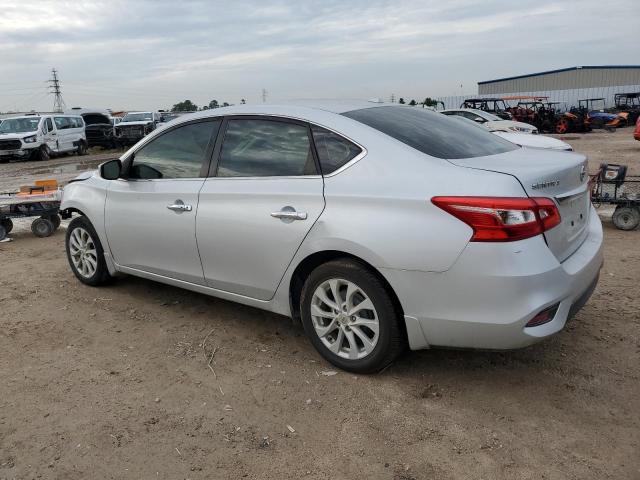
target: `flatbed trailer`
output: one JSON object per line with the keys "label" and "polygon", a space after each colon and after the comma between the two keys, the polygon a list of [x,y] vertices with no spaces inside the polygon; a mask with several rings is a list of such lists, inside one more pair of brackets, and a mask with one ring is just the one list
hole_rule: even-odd
{"label": "flatbed trailer", "polygon": [[635,230],[640,224],[640,176],[631,176],[626,174],[628,166],[615,164],[602,164],[598,173],[591,178],[592,185],[591,190],[592,203],[597,207],[606,204],[616,206],[611,220],[617,228],[623,230]]}
{"label": "flatbed trailer", "polygon": [[60,226],[61,219],[59,213],[59,209],[62,196],[62,192],[55,181],[38,181],[32,186],[21,187],[19,192],[10,192],[0,193],[0,240],[4,240],[13,228],[13,219],[17,218],[36,217],[31,224],[31,230],[37,237],[48,237]]}

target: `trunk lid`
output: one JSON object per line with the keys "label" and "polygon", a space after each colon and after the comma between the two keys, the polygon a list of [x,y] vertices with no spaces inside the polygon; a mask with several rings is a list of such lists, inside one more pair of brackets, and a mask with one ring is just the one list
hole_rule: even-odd
{"label": "trunk lid", "polygon": [[588,186],[589,180],[586,157],[580,154],[565,152],[556,152],[548,150],[519,149],[494,156],[448,160],[453,164],[463,167],[485,170],[512,175],[517,179],[529,197],[545,197],[553,199],[557,205],[561,216],[561,223],[544,234],[548,246],[558,260],[562,262],[577,250],[587,236],[591,201]]}

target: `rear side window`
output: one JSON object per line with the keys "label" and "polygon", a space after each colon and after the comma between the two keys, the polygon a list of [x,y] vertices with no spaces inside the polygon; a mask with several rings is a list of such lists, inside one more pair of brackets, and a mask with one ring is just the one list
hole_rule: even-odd
{"label": "rear side window", "polygon": [[324,175],[330,174],[343,166],[362,152],[362,149],[350,141],[339,135],[323,128],[312,125],[312,132],[322,171]]}
{"label": "rear side window", "polygon": [[498,154],[518,149],[518,146],[486,131],[448,117],[439,113],[415,107],[383,106],[363,109],[343,113],[343,115],[358,121],[392,137],[397,140],[421,152],[437,158],[448,159],[471,158]]}
{"label": "rear side window", "polygon": [[57,130],[60,130],[67,129],[71,128],[71,122],[70,118],[66,117],[55,117],[54,120]]}
{"label": "rear side window", "polygon": [[228,123],[221,152],[217,174],[220,177],[300,176],[317,174],[307,127],[299,124],[280,121],[253,119],[231,119]]}

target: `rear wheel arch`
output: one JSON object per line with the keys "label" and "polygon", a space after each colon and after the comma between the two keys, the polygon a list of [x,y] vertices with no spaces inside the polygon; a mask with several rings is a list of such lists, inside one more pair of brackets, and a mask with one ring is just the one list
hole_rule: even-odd
{"label": "rear wheel arch", "polygon": [[[341,259],[348,260],[359,264],[376,276],[384,286],[392,301],[400,319],[405,315],[402,306],[398,297],[390,284],[380,271],[368,262],[357,256],[343,251],[335,250],[324,250],[312,254],[303,259],[297,266],[292,274],[289,286],[289,299],[292,318],[297,321],[301,321],[300,304],[302,289],[306,280],[314,269],[319,266],[330,261]],[[407,337],[406,326],[404,322],[399,322],[405,338]]]}

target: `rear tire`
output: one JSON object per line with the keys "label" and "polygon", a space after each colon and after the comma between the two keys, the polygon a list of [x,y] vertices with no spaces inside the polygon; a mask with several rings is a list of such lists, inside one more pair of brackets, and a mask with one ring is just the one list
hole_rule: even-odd
{"label": "rear tire", "polygon": [[51,235],[55,230],[53,222],[47,218],[38,218],[33,221],[31,225],[31,229],[34,235],[41,238],[47,237]]}
{"label": "rear tire", "polygon": [[68,262],[74,275],[84,284],[92,286],[99,286],[105,284],[112,278],[108,270],[104,256],[104,251],[98,236],[90,221],[83,215],[72,220],[67,228],[65,244]]}
{"label": "rear tire", "polygon": [[54,231],[58,229],[61,223],[61,219],[59,215],[57,214],[52,214],[54,215],[40,217],[45,218],[51,221],[54,227]]}
{"label": "rear tire", "polygon": [[357,373],[371,373],[379,371],[392,363],[403,350],[405,345],[405,337],[400,327],[402,318],[385,286],[379,278],[365,266],[349,259],[337,259],[321,265],[311,272],[302,289],[300,310],[304,329],[316,349],[327,361],[344,370]]}
{"label": "rear tire", "polygon": [[80,141],[80,142],[77,149],[77,155],[79,156],[83,156],[87,154],[87,146],[86,142],[82,141]]}
{"label": "rear tire", "polygon": [[628,231],[636,229],[640,224],[640,210],[638,207],[618,206],[613,213],[612,220],[617,229]]}
{"label": "rear tire", "polygon": [[8,234],[12,231],[13,227],[13,223],[11,219],[10,218],[7,218],[0,220],[0,225],[5,229],[6,233],[7,234]]}

